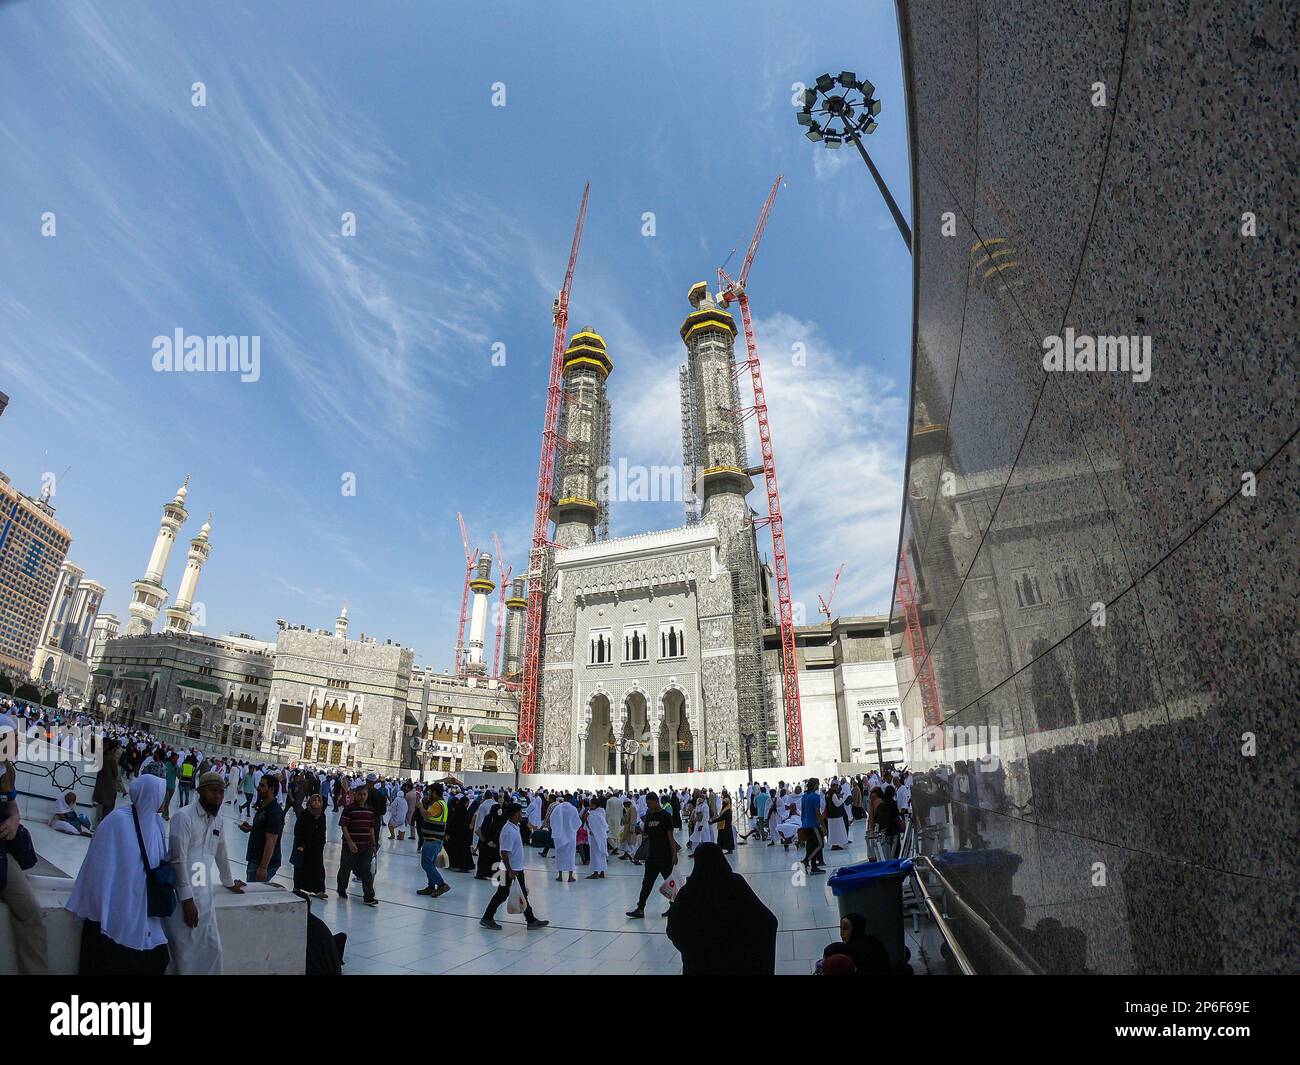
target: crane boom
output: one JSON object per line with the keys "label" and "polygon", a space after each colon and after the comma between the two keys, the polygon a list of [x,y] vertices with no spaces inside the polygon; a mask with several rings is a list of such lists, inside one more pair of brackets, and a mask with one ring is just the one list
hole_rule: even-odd
{"label": "crane boom", "polygon": [[725,306],[734,301],[739,304],[748,357],[742,368],[750,371],[755,404],[741,413],[742,417],[755,415],[762,460],[762,468],[768,503],[768,516],[764,520],[771,530],[781,651],[782,689],[786,721],[787,759],[790,765],[802,765],[804,756],[801,706],[797,670],[796,646],[787,554],[768,411],[754,326],[745,284],[783,178],[779,173],[761,210],[738,280],[732,280],[721,267],[718,272],[721,289],[719,296]]}
{"label": "crane boom", "polygon": [[518,732],[518,741],[525,753],[521,766],[523,772],[533,772],[537,753],[536,741],[540,675],[540,665],[547,554],[550,547],[550,512],[555,459],[558,442],[558,418],[562,392],[561,383],[571,288],[586,214],[590,186],[589,181],[584,188],[562,288],[553,303],[552,314],[554,327],[545,417],[543,427],[531,551],[529,557],[527,603]]}
{"label": "crane boom", "polygon": [[821,611],[825,616],[828,623],[832,620],[831,605],[839,580],[845,566],[842,562],[834,576],[830,590],[827,597],[823,599],[820,595],[818,597]]}

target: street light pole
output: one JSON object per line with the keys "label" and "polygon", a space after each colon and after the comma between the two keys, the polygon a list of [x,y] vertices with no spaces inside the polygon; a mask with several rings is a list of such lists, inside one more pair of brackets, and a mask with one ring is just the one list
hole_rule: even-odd
{"label": "street light pole", "polygon": [[909,252],[912,252],[912,242],[911,231],[884,180],[867,151],[859,135],[854,133],[851,138],[859,153],[869,169],[905,243]]}
{"label": "street light pole", "polygon": [[745,745],[745,750],[746,764],[748,779],[748,784],[752,787],[753,783],[752,762],[752,745],[754,738],[753,733],[746,733],[742,735]]}
{"label": "street light pole", "polygon": [[815,80],[814,87],[805,89],[803,96],[803,105],[795,117],[808,139],[822,143],[829,149],[839,149],[846,140],[854,144],[873,177],[910,254],[912,250],[912,238],[910,229],[881,175],[862,142],[861,137],[875,132],[881,107],[880,100],[873,98],[875,86],[868,80],[859,80],[852,71],[843,71],[837,77],[825,72]]}

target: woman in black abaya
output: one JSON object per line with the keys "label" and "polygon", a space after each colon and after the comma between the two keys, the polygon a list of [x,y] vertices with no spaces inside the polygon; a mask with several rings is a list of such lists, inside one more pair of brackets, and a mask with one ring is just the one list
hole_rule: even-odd
{"label": "woman in black abaya", "polygon": [[500,803],[493,804],[479,831],[476,879],[491,879],[495,865],[499,860],[498,838],[504,819]]}
{"label": "woman in black abaya", "polygon": [[472,872],[475,866],[470,844],[471,834],[467,800],[463,795],[452,801],[449,810],[445,849],[448,855],[448,869],[459,872]]}
{"label": "woman in black abaya", "polygon": [[668,909],[667,935],[682,955],[683,975],[774,975],[778,919],[761,901],[742,877],[731,869],[720,847],[714,843],[702,843],[695,849],[691,875]]}

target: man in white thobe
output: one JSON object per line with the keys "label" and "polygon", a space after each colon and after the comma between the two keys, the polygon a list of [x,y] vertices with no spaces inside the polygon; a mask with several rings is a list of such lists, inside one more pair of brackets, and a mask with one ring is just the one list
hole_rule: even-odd
{"label": "man in white thobe", "polygon": [[541,795],[539,791],[531,797],[525,812],[525,818],[530,831],[534,831],[541,826],[542,818],[542,804]]}
{"label": "man in white thobe", "polygon": [[586,824],[588,831],[592,870],[587,879],[605,878],[607,868],[609,827],[605,808],[594,801],[588,811]]}
{"label": "man in white thobe", "polygon": [[[622,798],[621,793],[611,793],[605,804],[606,820],[607,826],[614,832],[616,837],[620,834],[622,821]],[[614,851],[619,849],[616,845]],[[617,837],[614,842],[618,842]]]}
{"label": "man in white thobe", "polygon": [[556,853],[557,873],[557,880],[563,881],[563,873],[568,872],[570,882],[575,882],[576,856],[576,837],[581,824],[581,817],[571,801],[566,798],[554,802],[551,806],[546,819],[549,824]]}
{"label": "man in white thobe", "polygon": [[245,885],[230,875],[221,812],[225,786],[218,773],[208,772],[199,777],[197,801],[178,810],[171,819],[168,859],[175,871],[179,903],[164,923],[171,959],[169,972],[179,975],[222,975],[221,945],[211,886],[214,873],[228,890],[241,894]]}

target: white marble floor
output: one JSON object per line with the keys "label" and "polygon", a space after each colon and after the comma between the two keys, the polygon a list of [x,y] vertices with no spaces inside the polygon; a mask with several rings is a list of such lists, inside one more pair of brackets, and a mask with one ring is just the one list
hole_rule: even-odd
{"label": "white marble floor", "polygon": [[[414,894],[425,882],[414,842],[384,842],[377,861],[376,886],[379,907],[366,907],[354,882],[351,899],[341,900],[332,893],[339,855],[337,815],[331,813],[325,857],[330,902],[312,901],[313,910],[334,932],[347,932],[345,974],[672,974],[680,972],[680,956],[665,935],[664,900],[656,893],[647,905],[644,921],[628,919],[624,913],[636,903],[643,870],[626,862],[611,862],[606,880],[555,883],[553,856],[544,860],[536,849],[528,848],[526,870],[531,899],[537,915],[551,922],[545,930],[527,931],[522,918],[498,911],[499,933],[477,925],[495,887],[468,874],[442,871],[453,890],[434,900]],[[777,974],[809,974],[826,944],[838,939],[838,910],[825,876],[795,877],[798,852],[751,842],[729,858],[778,918]],[[923,923],[918,934],[906,931],[914,972],[943,971],[937,931]],[[48,844],[59,852],[47,854],[51,862],[74,876],[86,841],[64,836]],[[854,844],[847,851],[826,854],[829,869],[867,860],[862,823],[853,827]],[[240,819],[235,806],[227,803],[223,814],[231,823],[237,875],[241,875],[245,835],[233,829]],[[23,813],[29,821],[49,815],[40,801],[32,801]],[[291,885],[292,872],[286,862],[276,880]],[[38,846],[55,833],[42,833]],[[578,877],[590,871],[579,865]]]}

